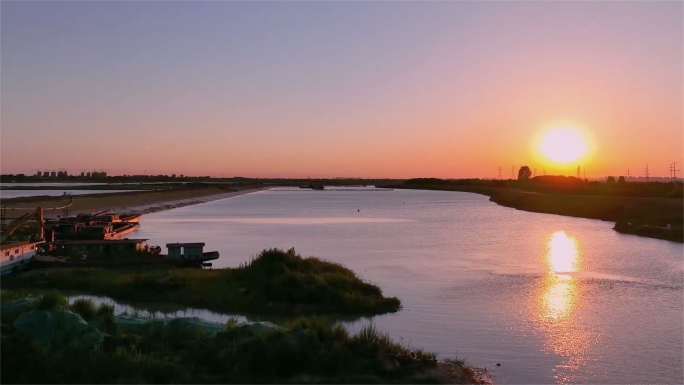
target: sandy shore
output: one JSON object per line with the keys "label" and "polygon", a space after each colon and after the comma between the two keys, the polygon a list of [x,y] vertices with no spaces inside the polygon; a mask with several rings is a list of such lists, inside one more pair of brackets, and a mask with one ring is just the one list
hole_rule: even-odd
{"label": "sandy shore", "polygon": [[[109,208],[111,212],[122,213],[147,214],[197,204],[205,203],[251,193],[263,190],[264,189],[245,189],[247,190],[236,191],[197,197],[157,202],[142,205],[126,206],[113,207]],[[87,213],[91,210],[81,210],[73,212],[76,214],[81,213]]]}
{"label": "sandy shore", "polygon": [[7,199],[2,200],[2,206],[7,208],[7,218],[16,218],[37,207],[43,207],[45,217],[54,218],[63,214],[62,210],[51,210],[47,208],[63,206],[73,201],[69,209],[71,215],[105,210],[118,213],[131,213],[144,214],[228,198],[259,191],[265,188],[244,187],[228,191],[219,188],[191,189],[164,191],[149,191],[94,194],[67,196],[48,196]]}

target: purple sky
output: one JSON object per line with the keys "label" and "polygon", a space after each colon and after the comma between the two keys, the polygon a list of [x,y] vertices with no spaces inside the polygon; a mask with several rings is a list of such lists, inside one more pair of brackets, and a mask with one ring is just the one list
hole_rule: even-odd
{"label": "purple sky", "polygon": [[257,2],[1,2],[1,172],[30,174],[37,170],[66,168],[73,173],[101,168],[115,174],[152,173],[225,176],[496,177],[497,167],[529,165],[572,176],[577,164],[556,164],[540,157],[533,139],[559,122],[583,133],[593,151],[579,161],[594,176],[623,173],[629,166],[637,176],[648,162],[654,175],[668,175],[668,164],[683,159],[684,10],[681,2],[369,2]]}

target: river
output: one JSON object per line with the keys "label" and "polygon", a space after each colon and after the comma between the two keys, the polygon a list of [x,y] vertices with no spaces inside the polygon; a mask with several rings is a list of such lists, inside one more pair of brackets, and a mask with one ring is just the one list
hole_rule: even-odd
{"label": "river", "polygon": [[343,264],[382,288],[386,295],[400,297],[404,309],[397,313],[347,323],[352,331],[371,321],[402,343],[436,352],[441,357],[463,357],[469,364],[489,369],[498,383],[683,383],[684,277],[683,244],[616,233],[610,222],[520,211],[490,203],[488,197],[470,193],[408,190],[380,191],[322,191],[274,189],[146,215],[135,238],[149,238],[151,244],[163,245],[168,242],[206,242],[206,251],[218,250],[222,255],[213,267],[236,267],[267,247],[294,248],[304,256],[313,255]]}

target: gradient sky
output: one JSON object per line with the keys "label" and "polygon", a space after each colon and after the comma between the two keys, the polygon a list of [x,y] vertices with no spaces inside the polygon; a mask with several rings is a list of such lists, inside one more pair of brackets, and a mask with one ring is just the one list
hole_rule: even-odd
{"label": "gradient sky", "polygon": [[668,164],[684,159],[684,10],[682,2],[354,2],[256,2],[1,2],[1,173],[33,173],[38,169],[105,170],[112,174],[167,174],[281,177],[496,177],[498,165],[508,177],[511,166],[527,165],[553,173],[574,175],[576,164],[562,166],[542,161],[532,143],[544,129],[565,121],[591,140],[592,155],[581,160],[588,177],[623,174],[628,167],[638,176],[649,162],[651,175],[668,176]]}

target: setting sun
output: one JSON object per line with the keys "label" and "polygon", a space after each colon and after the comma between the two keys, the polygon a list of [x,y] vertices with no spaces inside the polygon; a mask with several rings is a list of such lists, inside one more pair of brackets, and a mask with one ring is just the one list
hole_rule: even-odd
{"label": "setting sun", "polygon": [[562,163],[566,163],[574,161],[580,158],[587,150],[587,146],[581,137],[576,131],[569,129],[557,129],[547,133],[541,142],[539,149],[545,157],[555,162]]}

